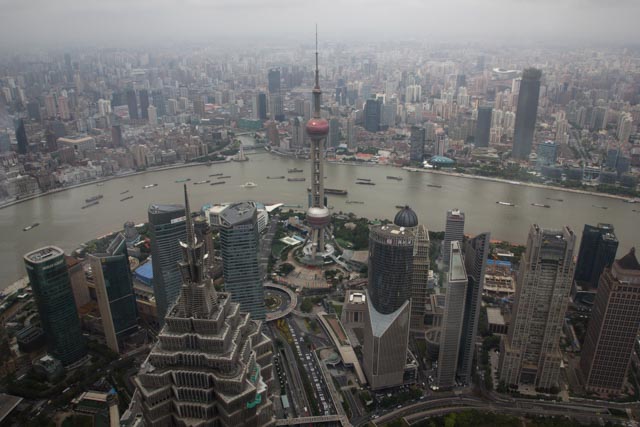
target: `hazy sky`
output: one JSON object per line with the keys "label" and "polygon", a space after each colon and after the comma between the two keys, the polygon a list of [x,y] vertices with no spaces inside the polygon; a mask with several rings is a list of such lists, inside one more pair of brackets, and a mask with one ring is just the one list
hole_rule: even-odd
{"label": "hazy sky", "polygon": [[514,44],[555,41],[559,43],[596,42],[636,44],[640,35],[640,0],[326,0],[322,1],[300,0],[0,0],[0,49],[23,46],[64,47],[70,44],[98,44],[119,47],[136,44],[194,41],[216,42],[221,39],[299,41],[301,36],[306,37],[317,21],[323,41],[376,40],[411,38],[440,42],[453,41],[457,42],[495,40]]}

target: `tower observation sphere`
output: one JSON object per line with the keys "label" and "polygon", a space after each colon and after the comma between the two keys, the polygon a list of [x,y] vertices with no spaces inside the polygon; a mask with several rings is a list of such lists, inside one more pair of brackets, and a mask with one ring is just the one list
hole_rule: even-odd
{"label": "tower observation sphere", "polygon": [[306,125],[306,129],[307,133],[311,139],[318,138],[322,138],[326,137],[329,131],[329,123],[326,119],[320,118],[311,118]]}

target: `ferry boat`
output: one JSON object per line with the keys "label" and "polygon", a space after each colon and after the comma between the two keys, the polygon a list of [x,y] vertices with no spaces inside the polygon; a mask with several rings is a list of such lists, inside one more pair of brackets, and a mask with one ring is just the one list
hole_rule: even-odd
{"label": "ferry boat", "polygon": [[531,206],[539,207],[550,208],[551,206],[547,204],[533,203],[531,203]]}
{"label": "ferry boat", "polygon": [[559,202],[563,202],[565,200],[557,198],[552,198],[548,197],[545,199]]}
{"label": "ferry boat", "polygon": [[231,178],[231,176],[226,175],[224,176],[218,176],[217,179],[224,179]]}
{"label": "ferry boat", "polygon": [[594,207],[605,210],[609,208],[605,206],[595,205],[591,205]]}
{"label": "ferry boat", "polygon": [[209,177],[212,177],[221,176],[224,174],[222,173],[216,173],[214,174],[210,174]]}
{"label": "ferry boat", "polygon": [[498,201],[495,203],[503,206],[509,206],[513,207],[517,205],[508,202]]}
{"label": "ferry boat", "polygon": [[181,183],[186,182],[192,180],[189,178],[185,178],[181,179],[175,180],[175,183]]}
{"label": "ferry boat", "polygon": [[38,224],[40,223],[35,222],[37,223],[34,223],[30,225],[23,228],[23,231],[28,231],[40,225]]}
{"label": "ferry boat", "polygon": [[303,169],[293,168],[289,169],[288,168],[288,173],[302,173],[303,171]]}
{"label": "ferry boat", "polygon": [[224,184],[227,182],[225,181],[216,181],[209,184],[212,185],[219,185]]}
{"label": "ferry boat", "polygon": [[148,189],[151,188],[158,186],[158,184],[148,184],[150,185],[146,185],[142,188],[144,189]]}
{"label": "ferry boat", "polygon": [[356,184],[365,185],[377,185],[373,182],[367,181],[356,181]]}
{"label": "ferry boat", "polygon": [[99,204],[99,202],[100,201],[97,200],[93,201],[89,203],[84,206],[83,205],[81,209],[85,209],[92,206]]}
{"label": "ferry boat", "polygon": [[325,194],[338,195],[346,195],[348,194],[347,190],[338,189],[330,188],[325,188]]}
{"label": "ferry boat", "polygon": [[370,182],[371,182],[371,179],[365,178],[356,178],[357,181]]}
{"label": "ferry boat", "polygon": [[438,188],[442,188],[442,185],[432,184],[427,184],[427,187]]}
{"label": "ferry boat", "polygon": [[267,176],[267,179],[285,179],[285,176]]}
{"label": "ferry boat", "polygon": [[360,201],[347,200],[346,203],[349,204],[363,204],[366,202]]}
{"label": "ferry boat", "polygon": [[253,182],[247,182],[241,186],[244,188],[251,188],[258,187],[256,186],[258,185]]}
{"label": "ferry boat", "polygon": [[399,209],[403,209],[406,207],[403,205],[395,205],[395,208]]}
{"label": "ferry boat", "polygon": [[126,190],[122,192],[120,192],[120,195],[122,195],[130,192],[128,191],[130,190]]}
{"label": "ferry boat", "polygon": [[128,196],[126,197],[125,197],[119,200],[122,202],[133,198],[135,196]]}
{"label": "ferry boat", "polygon": [[86,201],[84,202],[89,203],[98,200],[102,199],[103,197],[103,195],[98,195],[90,197],[84,200]]}
{"label": "ferry boat", "polygon": [[194,182],[194,185],[198,185],[208,183],[211,181],[209,180],[201,180],[203,181]]}
{"label": "ferry boat", "polygon": [[402,177],[396,176],[388,176],[385,178],[392,180],[402,181],[403,179]]}
{"label": "ferry boat", "polygon": [[287,178],[287,181],[292,182],[301,182],[306,181],[306,178]]}

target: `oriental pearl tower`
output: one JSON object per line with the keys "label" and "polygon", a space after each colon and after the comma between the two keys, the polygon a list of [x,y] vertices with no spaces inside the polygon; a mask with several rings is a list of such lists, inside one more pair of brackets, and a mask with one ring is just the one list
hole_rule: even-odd
{"label": "oriental pearl tower", "polygon": [[323,143],[329,131],[329,122],[321,117],[321,96],[322,92],[319,84],[318,51],[317,31],[316,29],[315,76],[315,85],[313,89],[313,115],[306,125],[306,131],[311,141],[311,148],[310,152],[311,162],[311,204],[306,215],[307,221],[312,230],[310,241],[304,253],[310,258],[310,264],[322,264],[322,255],[325,251],[325,231],[330,222],[330,213],[325,204],[324,190],[323,153]]}

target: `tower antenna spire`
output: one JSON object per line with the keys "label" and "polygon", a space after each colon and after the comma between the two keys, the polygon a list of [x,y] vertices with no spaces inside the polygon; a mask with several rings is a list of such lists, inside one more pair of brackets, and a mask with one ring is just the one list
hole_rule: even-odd
{"label": "tower antenna spire", "polygon": [[320,89],[319,80],[319,74],[318,55],[319,57],[318,48],[318,27],[316,23],[315,40],[315,87],[316,89]]}
{"label": "tower antenna spire", "polygon": [[187,245],[192,246],[195,244],[193,223],[192,220],[188,197],[187,186],[185,183],[184,186],[185,211],[187,234]]}

